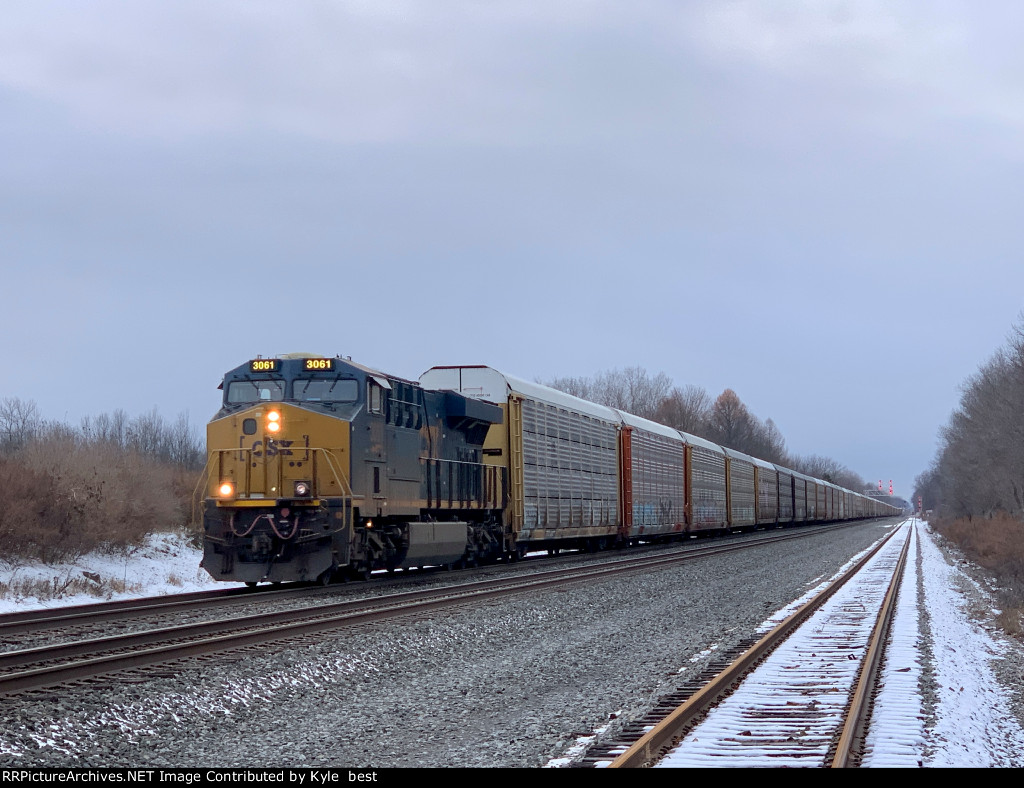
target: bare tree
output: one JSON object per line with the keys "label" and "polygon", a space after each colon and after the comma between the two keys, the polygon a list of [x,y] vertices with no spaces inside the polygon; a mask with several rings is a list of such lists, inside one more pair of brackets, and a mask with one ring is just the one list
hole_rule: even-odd
{"label": "bare tree", "polygon": [[[578,397],[619,409],[713,441],[764,460],[793,468],[816,478],[823,479],[852,490],[861,490],[865,484],[861,477],[836,461],[823,457],[791,458],[787,452],[785,439],[775,423],[770,418],[763,422],[751,413],[732,389],[726,389],[714,402],[705,390],[697,386],[673,387],[670,379],[663,373],[652,376],[640,366],[600,373],[592,378],[556,378],[546,384]],[[1024,332],[1021,341],[1024,346]]]}
{"label": "bare tree", "polygon": [[33,439],[42,424],[36,404],[30,400],[22,400],[18,398],[4,398],[0,403],[0,450],[6,453],[16,451]]}
{"label": "bare tree", "polygon": [[660,403],[656,412],[654,420],[678,430],[697,435],[703,435],[707,430],[708,421],[711,413],[712,401],[710,396],[702,387],[689,384],[682,388],[674,387]]}
{"label": "bare tree", "polygon": [[769,419],[762,423],[756,419],[749,451],[753,455],[770,462],[787,465],[789,461],[785,440],[772,419]]}
{"label": "bare tree", "polygon": [[81,431],[86,441],[108,444],[123,449],[127,448],[128,444],[129,420],[127,413],[121,409],[117,409],[112,414],[102,413],[95,417],[84,417],[81,424]]}
{"label": "bare tree", "polygon": [[596,403],[619,409],[640,417],[651,419],[655,417],[659,406],[671,387],[671,380],[663,372],[651,377],[643,367],[631,367],[624,370],[616,369],[598,374],[593,378],[557,378],[545,384],[551,387]]}
{"label": "bare tree", "polygon": [[1002,510],[1018,518],[1024,517],[1024,422],[1020,415],[1024,410],[1024,314],[1012,331],[1006,346],[998,351],[963,385],[960,403],[940,433],[940,452],[926,482],[930,493],[941,501],[941,512],[955,517],[990,516]]}
{"label": "bare tree", "polygon": [[846,489],[856,491],[866,489],[868,485],[863,478],[834,459],[818,455],[810,455],[806,457],[795,457],[791,459],[791,465],[793,469],[812,477],[835,484]]}
{"label": "bare tree", "polygon": [[652,377],[641,367],[629,367],[622,371],[614,370],[604,376],[605,396],[608,404],[643,418],[652,419],[656,416],[659,405],[671,389],[671,379],[662,372]]}
{"label": "bare tree", "polygon": [[204,458],[203,446],[190,422],[188,412],[180,413],[174,424],[168,426],[168,435],[166,440],[167,450],[167,460],[178,467],[199,469],[203,466]]}
{"label": "bare tree", "polygon": [[942,503],[941,479],[939,473],[937,461],[916,477],[914,491],[914,505],[920,498],[922,507],[925,511],[938,509]]}
{"label": "bare tree", "polygon": [[747,451],[755,430],[755,422],[748,410],[733,390],[727,389],[716,399],[712,408],[708,424],[710,433],[708,437],[716,442],[739,451]]}
{"label": "bare tree", "polygon": [[539,380],[542,384],[579,398],[591,401],[595,401],[594,384],[590,378],[582,377],[559,377],[551,380],[545,383]]}
{"label": "bare tree", "polygon": [[165,442],[167,434],[167,429],[162,418],[155,408],[148,413],[139,415],[129,423],[127,434],[127,445],[129,449],[138,453],[164,459],[166,458]]}

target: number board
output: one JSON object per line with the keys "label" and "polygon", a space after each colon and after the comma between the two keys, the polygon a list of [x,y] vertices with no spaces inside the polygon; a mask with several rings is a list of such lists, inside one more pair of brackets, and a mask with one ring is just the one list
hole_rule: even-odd
{"label": "number board", "polygon": [[304,361],[304,371],[332,371],[334,368],[334,359],[328,358],[306,358]]}
{"label": "number board", "polygon": [[250,361],[250,372],[276,372],[278,369],[279,359],[256,359]]}

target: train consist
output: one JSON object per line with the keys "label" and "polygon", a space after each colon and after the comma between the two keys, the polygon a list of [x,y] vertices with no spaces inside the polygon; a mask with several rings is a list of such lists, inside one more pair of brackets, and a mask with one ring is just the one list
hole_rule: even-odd
{"label": "train consist", "polygon": [[503,374],[486,366],[433,367],[413,383],[341,358],[290,354],[248,361],[224,375],[222,407],[208,426],[208,461],[205,481],[203,566],[215,579],[242,582],[328,581],[347,575],[367,578],[372,570],[435,565],[467,565],[504,558],[511,560],[531,550],[594,549],[722,531],[889,516],[899,512],[887,504],[638,417]]}

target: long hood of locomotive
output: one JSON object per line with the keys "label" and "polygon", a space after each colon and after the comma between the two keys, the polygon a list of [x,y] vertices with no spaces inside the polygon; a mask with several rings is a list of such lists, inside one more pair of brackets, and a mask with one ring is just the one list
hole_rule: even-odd
{"label": "long hood of locomotive", "polygon": [[[328,498],[351,495],[351,424],[344,419],[287,403],[262,403],[233,413],[209,423],[207,429],[207,444],[212,465],[206,496],[228,502],[258,501],[270,499],[289,499],[297,497]],[[308,485],[303,495],[298,495],[296,485]],[[272,424],[278,425],[277,431],[272,431]],[[230,485],[230,492],[223,486]]]}

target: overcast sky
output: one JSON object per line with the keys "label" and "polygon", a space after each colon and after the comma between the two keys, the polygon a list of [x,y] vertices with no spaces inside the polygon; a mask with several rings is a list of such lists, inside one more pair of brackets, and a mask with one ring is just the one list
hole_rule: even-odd
{"label": "overcast sky", "polygon": [[185,0],[141,2],[5,0],[0,26],[0,257],[3,274],[1,396],[34,400],[45,418],[70,421],[120,408],[206,422],[219,405],[219,377],[248,358],[301,350],[346,356],[409,379],[436,364],[485,363],[530,380],[580,375],[637,365],[717,394],[731,387],[756,416],[775,420],[792,453],[826,455],[906,496],[935,453],[937,432],[959,400],[959,385],[1002,344],[1024,305],[1024,51],[1019,45],[1024,6],[1011,2],[785,0],[464,2]]}

